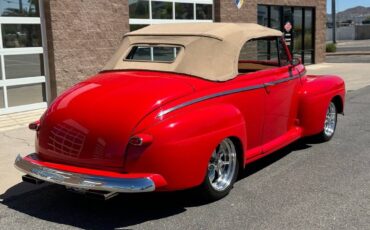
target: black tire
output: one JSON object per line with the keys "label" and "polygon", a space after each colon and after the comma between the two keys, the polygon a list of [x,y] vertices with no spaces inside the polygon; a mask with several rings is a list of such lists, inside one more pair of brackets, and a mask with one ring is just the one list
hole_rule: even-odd
{"label": "black tire", "polygon": [[[235,145],[229,138],[226,138],[217,146],[214,152],[215,153],[221,144],[226,143],[228,144],[230,148],[233,151],[232,156],[232,161],[234,162],[226,167],[230,167],[230,169],[226,169],[232,173],[232,176],[230,175],[229,181],[225,187],[221,186],[219,186],[223,188],[217,189],[215,187],[216,182],[212,182],[210,179],[212,172],[212,170],[210,170],[210,164],[212,164],[214,154],[213,153],[209,163],[206,175],[203,182],[199,187],[199,192],[200,192],[203,199],[210,202],[218,200],[228,195],[232,188],[238,176],[239,169],[239,165],[238,158]],[[214,175],[216,178],[216,171],[214,168]]]}
{"label": "black tire", "polygon": [[[337,125],[337,119],[338,115],[337,108],[334,102],[332,100],[329,105],[327,110],[326,117],[324,124],[324,128],[322,132],[314,137],[318,142],[325,142],[330,141],[333,137],[335,133]],[[333,124],[329,128],[328,122],[333,122]],[[328,116],[329,116],[331,112],[333,117],[329,118]]]}

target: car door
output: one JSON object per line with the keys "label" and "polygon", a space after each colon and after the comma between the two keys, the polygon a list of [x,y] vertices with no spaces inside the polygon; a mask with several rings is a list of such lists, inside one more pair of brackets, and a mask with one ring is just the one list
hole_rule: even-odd
{"label": "car door", "polygon": [[244,91],[239,94],[235,95],[234,102],[238,107],[244,119],[245,123],[245,129],[247,137],[247,148],[246,155],[247,159],[252,158],[262,153],[262,139],[263,135],[264,113],[267,94],[263,86],[263,79],[257,74],[243,74],[239,76],[238,84],[240,85],[234,88],[245,89]]}
{"label": "car door", "polygon": [[263,143],[264,145],[263,152],[267,152],[274,148],[284,143],[284,136],[288,135],[290,130],[294,129],[296,122],[298,102],[298,88],[300,84],[300,76],[290,63],[287,52],[289,52],[281,39],[276,39],[275,44],[270,46],[270,52],[272,55],[271,59],[278,59],[279,67],[271,70],[269,76],[265,78],[265,87],[267,95],[265,107],[265,111],[263,133]]}
{"label": "car door", "polygon": [[254,158],[262,153],[265,108],[267,99],[267,93],[264,86],[266,79],[269,75],[269,69],[275,67],[260,59],[263,58],[257,45],[258,43],[258,39],[253,39],[246,42],[243,46],[240,53],[238,66],[239,76],[234,81],[238,83],[232,87],[246,89],[241,93],[234,96],[239,97],[234,99],[234,102],[238,107],[244,118],[247,137],[246,144],[247,142],[246,157],[247,161]]}

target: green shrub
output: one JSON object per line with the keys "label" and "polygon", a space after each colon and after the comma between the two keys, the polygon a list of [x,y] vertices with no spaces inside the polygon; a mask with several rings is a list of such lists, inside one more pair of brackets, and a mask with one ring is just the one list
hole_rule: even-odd
{"label": "green shrub", "polygon": [[328,43],[330,44],[326,44],[326,52],[331,53],[336,52],[337,46],[336,48],[336,44],[332,43]]}

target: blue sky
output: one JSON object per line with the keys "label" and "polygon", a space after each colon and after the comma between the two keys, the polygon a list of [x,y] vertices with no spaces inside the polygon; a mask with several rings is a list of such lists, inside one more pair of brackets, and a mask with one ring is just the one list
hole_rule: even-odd
{"label": "blue sky", "polygon": [[[370,0],[336,0],[336,4],[337,12],[343,11],[343,10],[357,6],[363,6],[370,7]],[[332,0],[327,0],[327,12],[331,13],[331,4]]]}

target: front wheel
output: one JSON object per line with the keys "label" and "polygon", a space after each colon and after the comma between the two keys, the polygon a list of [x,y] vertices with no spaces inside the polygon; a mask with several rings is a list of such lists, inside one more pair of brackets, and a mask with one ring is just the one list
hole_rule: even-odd
{"label": "front wheel", "polygon": [[324,142],[331,140],[335,133],[336,128],[337,124],[337,109],[333,101],[332,102],[331,101],[327,110],[326,116],[324,124],[324,129],[317,137],[318,140]]}
{"label": "front wheel", "polygon": [[239,168],[237,154],[235,145],[231,139],[226,138],[219,144],[213,152],[208,164],[207,174],[200,188],[203,194],[205,199],[212,201],[217,200],[222,198],[228,194],[232,188],[237,176]]}

